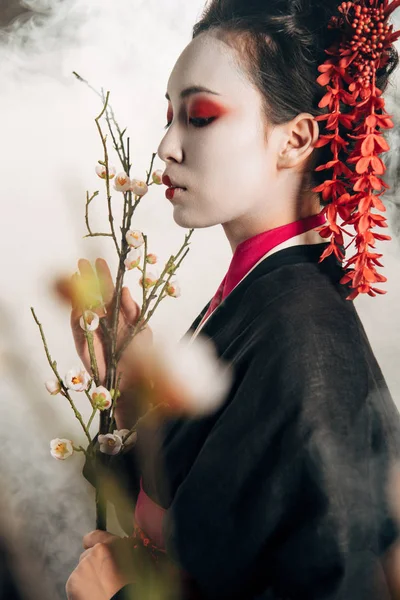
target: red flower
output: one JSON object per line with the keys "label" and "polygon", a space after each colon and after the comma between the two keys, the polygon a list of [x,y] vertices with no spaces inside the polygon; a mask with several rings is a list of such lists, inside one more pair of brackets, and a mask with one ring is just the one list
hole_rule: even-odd
{"label": "red flower", "polygon": [[363,173],[367,171],[370,166],[375,172],[380,175],[384,173],[386,169],[385,165],[380,158],[374,155],[366,156],[361,158],[357,161],[356,168],[357,173]]}
{"label": "red flower", "polygon": [[375,152],[379,152],[388,151],[390,148],[387,142],[383,137],[382,134],[376,133],[369,133],[365,138],[361,146],[361,152],[363,156],[367,156]]}
{"label": "red flower", "polygon": [[[387,20],[392,11],[400,5],[400,0],[383,0],[384,11],[378,10],[381,5],[378,0],[351,0],[338,5],[340,16],[332,17],[328,28],[338,30],[338,39],[333,46],[324,51],[331,57],[318,67],[320,74],[316,81],[328,89],[319,103],[320,108],[329,108],[325,114],[317,116],[316,121],[325,122],[325,129],[314,147],[322,147],[330,143],[333,159],[317,167],[316,172],[333,168],[333,176],[312,190],[320,193],[327,204],[324,209],[329,223],[319,229],[321,237],[330,238],[330,242],[320,258],[320,262],[333,252],[339,260],[345,259],[342,251],[344,226],[353,224],[355,231],[352,241],[356,247],[356,253],[344,266],[347,272],[340,282],[354,288],[347,299],[355,299],[360,292],[373,296],[387,292],[372,286],[377,282],[387,281],[385,277],[376,271],[376,266],[383,266],[378,260],[382,255],[370,251],[369,247],[374,248],[376,240],[391,240],[390,236],[374,233],[374,227],[387,227],[385,216],[372,211],[375,209],[382,212],[386,210],[379,196],[389,187],[379,176],[385,174],[386,168],[378,154],[389,150],[389,146],[380,130],[392,128],[394,123],[386,112],[382,92],[376,85],[376,72],[388,62],[388,49],[400,36],[400,31],[392,33],[393,25],[387,26]],[[368,23],[373,23],[375,29],[380,31],[379,44],[372,28]],[[343,138],[340,134],[340,127],[351,130]],[[338,214],[344,223],[341,228],[336,222]],[[351,139],[357,140],[352,149],[348,150]],[[341,103],[352,108],[342,112]],[[360,42],[359,28],[364,32]],[[348,165],[354,165],[353,171]]]}

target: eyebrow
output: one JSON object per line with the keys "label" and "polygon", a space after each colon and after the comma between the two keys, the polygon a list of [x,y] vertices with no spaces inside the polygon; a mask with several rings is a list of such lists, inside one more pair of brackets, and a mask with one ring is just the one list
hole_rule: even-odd
{"label": "eyebrow", "polygon": [[[181,91],[180,96],[181,100],[188,96],[202,92],[204,92],[216,95],[222,95],[218,93],[207,88],[203,86],[191,86]],[[170,101],[170,96],[166,92],[165,97],[165,98]]]}

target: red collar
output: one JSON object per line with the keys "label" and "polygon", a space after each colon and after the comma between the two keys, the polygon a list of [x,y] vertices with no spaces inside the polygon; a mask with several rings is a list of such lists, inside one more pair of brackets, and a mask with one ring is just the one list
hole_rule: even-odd
{"label": "red collar", "polygon": [[217,291],[203,320],[204,321],[235,287],[260,259],[272,249],[291,238],[322,225],[326,222],[325,215],[319,213],[269,230],[256,235],[240,243],[237,247],[234,253],[228,270]]}

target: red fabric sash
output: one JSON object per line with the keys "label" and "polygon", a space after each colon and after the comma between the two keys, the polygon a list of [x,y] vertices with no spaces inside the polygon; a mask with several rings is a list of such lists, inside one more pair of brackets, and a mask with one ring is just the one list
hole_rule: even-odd
{"label": "red fabric sash", "polygon": [[142,476],[140,479],[140,491],[137,500],[134,519],[137,526],[146,533],[158,548],[160,550],[164,550],[164,542],[162,530],[162,524],[164,515],[166,511],[149,497],[144,491],[142,485]]}

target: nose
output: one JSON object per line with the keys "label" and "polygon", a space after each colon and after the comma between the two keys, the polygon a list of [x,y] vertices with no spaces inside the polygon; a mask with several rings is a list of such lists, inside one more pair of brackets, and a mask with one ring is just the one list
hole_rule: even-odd
{"label": "nose", "polygon": [[165,134],[160,143],[157,150],[157,154],[161,160],[167,164],[178,162],[178,163],[182,162],[183,157],[183,153],[181,144],[178,135],[170,128],[166,134]]}

